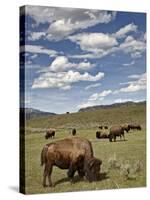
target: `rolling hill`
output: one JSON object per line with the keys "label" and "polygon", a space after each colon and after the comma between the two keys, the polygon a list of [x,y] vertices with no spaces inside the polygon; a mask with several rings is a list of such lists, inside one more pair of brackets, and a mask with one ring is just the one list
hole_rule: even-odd
{"label": "rolling hill", "polygon": [[118,103],[116,103],[108,105],[99,105],[93,106],[82,108],[78,111],[81,112],[92,111],[100,109],[104,108],[102,109],[112,108],[126,106],[124,107],[132,106],[136,105],[135,106],[139,104],[139,105],[143,104],[144,106],[146,103],[146,101],[139,102],[135,102],[129,101],[128,102]]}
{"label": "rolling hill", "polygon": [[20,111],[21,112],[25,112],[26,119],[28,120],[29,119],[43,117],[57,115],[54,113],[46,112],[31,108],[24,108],[26,109],[21,108]]}
{"label": "rolling hill", "polygon": [[120,104],[118,105],[107,107],[107,109],[102,107],[98,109],[86,110],[86,112],[79,112],[67,114],[52,115],[50,116],[34,118],[27,120],[26,125],[29,128],[45,128],[49,127],[60,128],[73,128],[71,127],[84,129],[91,128],[95,128],[99,126],[101,124],[110,126],[114,124],[129,123],[135,122],[138,123],[143,124],[145,127],[146,115],[146,102],[142,102],[140,103]]}

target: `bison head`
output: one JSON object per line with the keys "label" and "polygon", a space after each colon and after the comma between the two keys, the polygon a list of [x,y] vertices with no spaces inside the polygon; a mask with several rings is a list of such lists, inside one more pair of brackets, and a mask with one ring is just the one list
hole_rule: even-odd
{"label": "bison head", "polygon": [[46,132],[45,139],[48,139],[49,137],[48,132]]}
{"label": "bison head", "polygon": [[102,163],[102,161],[98,159],[93,157],[94,158],[89,158],[85,165],[85,175],[87,179],[90,182],[98,180],[100,173],[100,167]]}
{"label": "bison head", "polygon": [[130,127],[131,126],[127,125],[126,129],[125,129],[127,133],[130,131]]}
{"label": "bison head", "polygon": [[45,135],[45,139],[48,139],[48,137],[49,136]]}
{"label": "bison head", "polygon": [[113,136],[114,135],[110,134],[108,136],[110,142],[112,142]]}
{"label": "bison head", "polygon": [[96,138],[98,138],[99,139],[101,135],[101,132],[100,131],[96,131]]}

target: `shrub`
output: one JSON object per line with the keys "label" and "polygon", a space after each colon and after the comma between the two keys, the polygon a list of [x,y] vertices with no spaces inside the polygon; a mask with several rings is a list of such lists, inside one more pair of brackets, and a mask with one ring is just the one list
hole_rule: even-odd
{"label": "shrub", "polygon": [[121,162],[119,159],[118,161],[115,153],[114,154],[114,155],[108,159],[108,169],[118,169],[120,173],[120,175],[124,177],[127,180],[132,179],[136,179],[137,175],[137,173],[141,171],[143,168],[143,163],[139,160],[137,160],[133,163],[129,163],[129,161]]}

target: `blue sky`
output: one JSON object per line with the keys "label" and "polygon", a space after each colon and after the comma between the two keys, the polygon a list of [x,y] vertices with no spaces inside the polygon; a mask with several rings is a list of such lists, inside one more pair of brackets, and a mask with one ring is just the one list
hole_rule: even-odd
{"label": "blue sky", "polygon": [[[84,107],[96,105],[101,105],[127,101],[141,101],[146,99],[146,15],[143,13],[121,12],[67,8],[44,7],[36,6],[27,6],[25,12],[25,33],[20,33],[21,45],[21,61],[25,58],[25,106],[56,113],[75,112]],[[25,46],[23,41],[25,38]],[[21,62],[21,67],[23,66]]]}

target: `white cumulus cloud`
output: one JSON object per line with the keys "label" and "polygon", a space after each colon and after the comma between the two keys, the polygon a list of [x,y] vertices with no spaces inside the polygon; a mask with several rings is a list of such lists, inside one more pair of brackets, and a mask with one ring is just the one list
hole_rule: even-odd
{"label": "white cumulus cloud", "polygon": [[32,87],[33,89],[36,88],[59,88],[64,90],[68,90],[70,89],[72,84],[81,81],[96,81],[100,80],[104,77],[104,73],[100,72],[94,76],[93,76],[86,72],[82,74],[78,73],[80,72],[76,72],[74,71],[70,70],[66,72],[60,72],[54,73],[56,72],[50,72],[42,73],[39,77],[34,80]]}
{"label": "white cumulus cloud", "polygon": [[123,51],[123,52],[127,54],[128,53],[130,53],[132,58],[140,57],[143,52],[145,51],[146,47],[145,41],[141,40],[138,40],[136,39],[132,36],[128,36],[123,43],[120,44],[119,49]]}
{"label": "white cumulus cloud", "polygon": [[104,100],[104,98],[112,93],[112,90],[105,90],[100,93],[95,93],[90,96],[87,100],[87,101],[84,102],[77,106],[77,108],[82,108],[90,106],[97,105],[103,100]]}
{"label": "white cumulus cloud", "polygon": [[137,25],[136,25],[132,23],[130,24],[129,24],[121,28],[115,33],[114,34],[115,37],[118,38],[124,38],[126,35],[127,34],[131,32],[136,32],[137,30]]}
{"label": "white cumulus cloud", "polygon": [[114,92],[115,93],[123,92],[125,93],[132,92],[136,92],[141,90],[145,90],[146,88],[146,73],[144,73],[140,75],[132,75],[128,77],[135,80],[129,82],[127,86],[120,89]]}
{"label": "white cumulus cloud", "polygon": [[49,49],[46,49],[45,47],[38,45],[25,45],[20,47],[20,52],[26,52],[40,54],[46,54],[50,56],[51,57],[55,57],[57,55],[57,51]]}
{"label": "white cumulus cloud", "polygon": [[44,32],[30,32],[30,35],[28,36],[28,40],[33,41],[38,40],[42,37],[46,35]]}
{"label": "white cumulus cloud", "polygon": [[[130,35],[126,35],[132,32],[136,32],[137,31],[137,27],[136,25],[132,23],[125,26],[121,28],[116,32],[111,34],[109,33],[82,33],[70,36],[67,38],[74,42],[81,47],[81,51],[82,49],[84,53],[77,55],[68,55],[69,57],[76,58],[101,58],[108,55],[112,54],[116,52],[122,52],[126,54],[129,54],[132,58],[136,59],[141,57],[146,48],[146,43],[145,38],[146,38],[145,34],[141,33],[143,34],[139,38],[135,38]],[[120,42],[118,38],[123,38],[124,40]]]}
{"label": "white cumulus cloud", "polygon": [[105,52],[106,50],[115,46],[118,44],[117,40],[113,37],[107,34],[101,33],[83,33],[79,34],[72,36],[69,37],[70,40],[77,43],[80,47],[82,50],[96,53],[105,54]]}
{"label": "white cumulus cloud", "polygon": [[69,62],[68,58],[64,56],[59,56],[57,57],[56,57],[54,61],[53,61],[49,67],[49,70],[56,72],[63,71],[65,71],[69,69],[73,69],[80,70],[80,69],[85,71],[89,69],[94,67],[95,65],[96,64],[92,64],[89,62],[83,62],[75,63]]}
{"label": "white cumulus cloud", "polygon": [[46,31],[47,36],[46,34],[47,39],[52,40],[57,40],[55,41],[61,40],[65,38],[69,35],[73,33],[78,30],[87,28],[95,25],[99,23],[108,23],[113,20],[115,19],[117,13],[113,11],[112,12],[108,11],[91,10],[87,9],[64,8],[47,7],[37,6],[36,6],[27,6],[26,9],[26,14],[33,18],[37,27],[40,24],[48,23],[49,25],[48,29]]}

